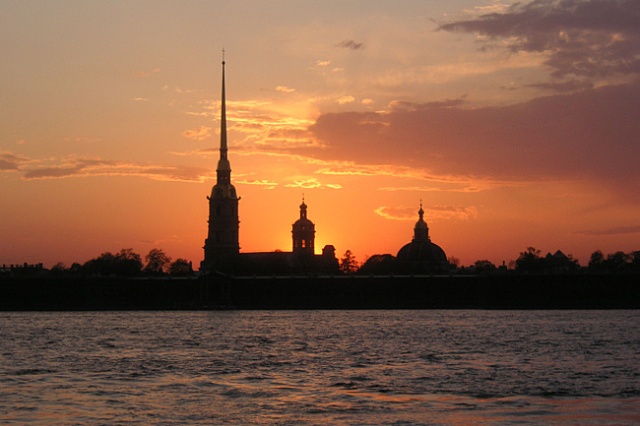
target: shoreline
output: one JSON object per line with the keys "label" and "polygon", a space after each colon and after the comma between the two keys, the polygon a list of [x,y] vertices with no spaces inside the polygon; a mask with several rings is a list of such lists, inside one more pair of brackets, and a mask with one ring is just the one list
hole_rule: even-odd
{"label": "shoreline", "polygon": [[335,276],[227,277],[212,276],[196,278],[135,278],[72,276],[20,276],[0,278],[0,311],[46,311],[157,310],[245,310],[372,309],[640,309],[640,274],[497,275],[466,276]]}

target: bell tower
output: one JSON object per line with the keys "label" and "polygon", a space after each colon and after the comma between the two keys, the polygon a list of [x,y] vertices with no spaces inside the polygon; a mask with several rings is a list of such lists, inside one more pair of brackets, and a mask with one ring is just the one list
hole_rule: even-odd
{"label": "bell tower", "polygon": [[208,272],[228,266],[230,260],[239,254],[239,225],[238,206],[239,198],[236,193],[235,187],[231,184],[231,169],[228,157],[226,117],[225,72],[225,63],[223,55],[222,68],[222,79],[220,145],[219,158],[216,171],[217,175],[217,181],[208,197],[209,203],[208,235],[205,240],[204,251],[204,258],[199,269],[203,272]]}
{"label": "bell tower", "polygon": [[315,225],[307,217],[307,206],[304,201],[304,196],[300,208],[300,217],[292,226],[293,249],[292,250],[294,255],[314,255]]}

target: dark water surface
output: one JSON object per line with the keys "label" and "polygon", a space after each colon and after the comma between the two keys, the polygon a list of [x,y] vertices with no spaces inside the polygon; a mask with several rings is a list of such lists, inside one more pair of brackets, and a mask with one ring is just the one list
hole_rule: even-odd
{"label": "dark water surface", "polygon": [[253,311],[181,312],[0,312],[0,424],[298,424],[640,424],[640,311]]}

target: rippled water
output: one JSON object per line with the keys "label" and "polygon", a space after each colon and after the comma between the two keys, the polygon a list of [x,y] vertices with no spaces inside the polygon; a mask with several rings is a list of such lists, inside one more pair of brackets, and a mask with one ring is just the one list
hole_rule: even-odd
{"label": "rippled water", "polygon": [[640,311],[276,311],[254,312],[219,311],[215,312],[172,312],[0,313],[0,419],[2,423],[29,424],[511,424],[640,424]]}

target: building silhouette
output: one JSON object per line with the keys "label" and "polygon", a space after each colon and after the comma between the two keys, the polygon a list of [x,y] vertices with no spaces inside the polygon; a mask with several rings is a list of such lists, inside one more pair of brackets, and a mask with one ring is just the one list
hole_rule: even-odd
{"label": "building silhouette", "polygon": [[419,218],[414,227],[414,235],[412,241],[401,248],[398,252],[396,257],[399,269],[408,271],[414,273],[426,273],[443,272],[447,270],[449,266],[445,252],[441,247],[431,241],[429,234],[429,228],[424,219],[424,212],[421,201],[419,212],[418,210]]}
{"label": "building silhouette", "polygon": [[329,244],[323,248],[321,255],[315,255],[315,225],[307,216],[307,206],[303,198],[300,208],[300,217],[292,224],[292,252],[277,251],[267,252],[240,253],[239,240],[239,217],[238,206],[240,198],[231,182],[231,169],[228,152],[226,117],[225,64],[223,59],[222,68],[221,121],[219,158],[216,171],[217,180],[208,198],[209,207],[208,233],[204,246],[204,258],[200,266],[200,272],[206,274],[218,271],[238,275],[264,275],[302,273],[334,273],[338,271],[338,262],[335,256],[335,247]]}
{"label": "building silhouette", "polygon": [[205,240],[204,251],[204,258],[200,269],[205,271],[212,270],[233,260],[239,254],[239,221],[238,208],[239,198],[234,187],[231,183],[231,167],[228,158],[226,115],[225,72],[225,63],[223,59],[222,66],[221,124],[220,133],[220,154],[216,170],[217,180],[208,198],[209,205],[208,235]]}
{"label": "building silhouette", "polygon": [[314,254],[315,226],[314,223],[307,218],[307,207],[303,198],[302,203],[300,206],[300,217],[292,226],[292,236],[293,242],[292,251],[295,256],[308,256]]}

